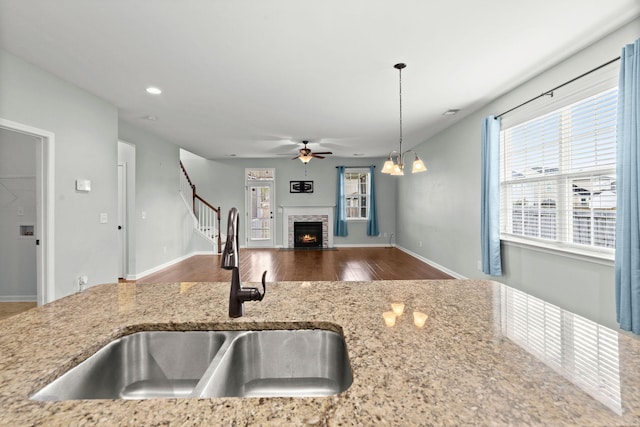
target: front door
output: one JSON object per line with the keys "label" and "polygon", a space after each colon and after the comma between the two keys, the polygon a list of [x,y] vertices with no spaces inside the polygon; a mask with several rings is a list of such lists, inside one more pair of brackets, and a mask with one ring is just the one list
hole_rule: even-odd
{"label": "front door", "polygon": [[273,181],[249,181],[247,187],[247,247],[274,247],[275,242],[274,237],[275,232],[274,225],[274,218]]}

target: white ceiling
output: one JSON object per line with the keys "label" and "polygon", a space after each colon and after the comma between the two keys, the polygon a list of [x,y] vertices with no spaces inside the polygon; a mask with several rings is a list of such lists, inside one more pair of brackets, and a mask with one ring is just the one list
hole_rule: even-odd
{"label": "white ceiling", "polygon": [[[332,150],[336,156],[385,156],[398,142],[398,72],[392,66],[399,61],[408,64],[403,73],[404,148],[412,147],[490,101],[640,15],[640,0],[461,0],[455,1],[387,0],[0,0],[0,47],[118,106],[120,118],[206,158],[295,155],[302,139],[312,140],[309,147],[316,151]],[[147,94],[144,88],[153,85],[164,90],[158,97]],[[442,116],[449,108],[462,109],[457,116]],[[155,122],[143,117],[156,116]]]}

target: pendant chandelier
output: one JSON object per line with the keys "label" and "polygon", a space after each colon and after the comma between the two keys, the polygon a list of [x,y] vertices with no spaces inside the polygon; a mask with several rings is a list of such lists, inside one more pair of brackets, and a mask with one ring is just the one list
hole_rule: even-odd
{"label": "pendant chandelier", "polygon": [[405,156],[410,152],[414,154],[415,156],[412,167],[412,173],[423,172],[427,170],[422,160],[420,159],[415,151],[409,150],[402,152],[402,69],[406,67],[406,64],[402,63],[394,64],[394,68],[398,69],[399,73],[399,84],[400,92],[399,90],[400,110],[400,126],[399,149],[398,151],[391,151],[387,159],[382,168],[381,172],[384,173],[394,175],[404,175]]}

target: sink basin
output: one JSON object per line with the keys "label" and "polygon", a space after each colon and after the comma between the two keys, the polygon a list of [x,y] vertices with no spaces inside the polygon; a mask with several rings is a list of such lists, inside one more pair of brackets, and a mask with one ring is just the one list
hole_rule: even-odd
{"label": "sink basin", "polygon": [[267,331],[251,331],[238,335],[220,358],[219,362],[211,365],[206,379],[197,386],[196,393],[201,397],[270,397],[279,396],[302,397],[335,395],[347,389],[352,383],[352,374],[344,340],[338,333],[322,330],[271,330]]}
{"label": "sink basin", "polygon": [[96,353],[30,397],[35,400],[110,399],[135,399],[159,397],[185,397],[189,396],[223,344],[226,338],[223,333],[210,331],[190,331],[186,332],[166,331],[155,331],[151,332],[141,332],[122,337],[111,342]]}
{"label": "sink basin", "polygon": [[31,396],[33,400],[52,401],[83,399],[147,399],[151,398],[212,397],[329,396],[345,390],[352,384],[352,374],[344,340],[340,334],[324,330],[262,330],[258,331],[164,331],[140,332],[114,340],[81,363]]}

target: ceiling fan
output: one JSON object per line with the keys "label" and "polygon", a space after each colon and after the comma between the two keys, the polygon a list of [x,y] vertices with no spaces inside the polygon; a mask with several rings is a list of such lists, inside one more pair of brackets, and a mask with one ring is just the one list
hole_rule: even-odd
{"label": "ceiling fan", "polygon": [[322,155],[333,154],[332,152],[322,152],[312,153],[311,149],[307,148],[308,141],[302,141],[304,147],[298,150],[300,154],[291,160],[299,159],[306,164],[313,158],[323,159],[326,158]]}

